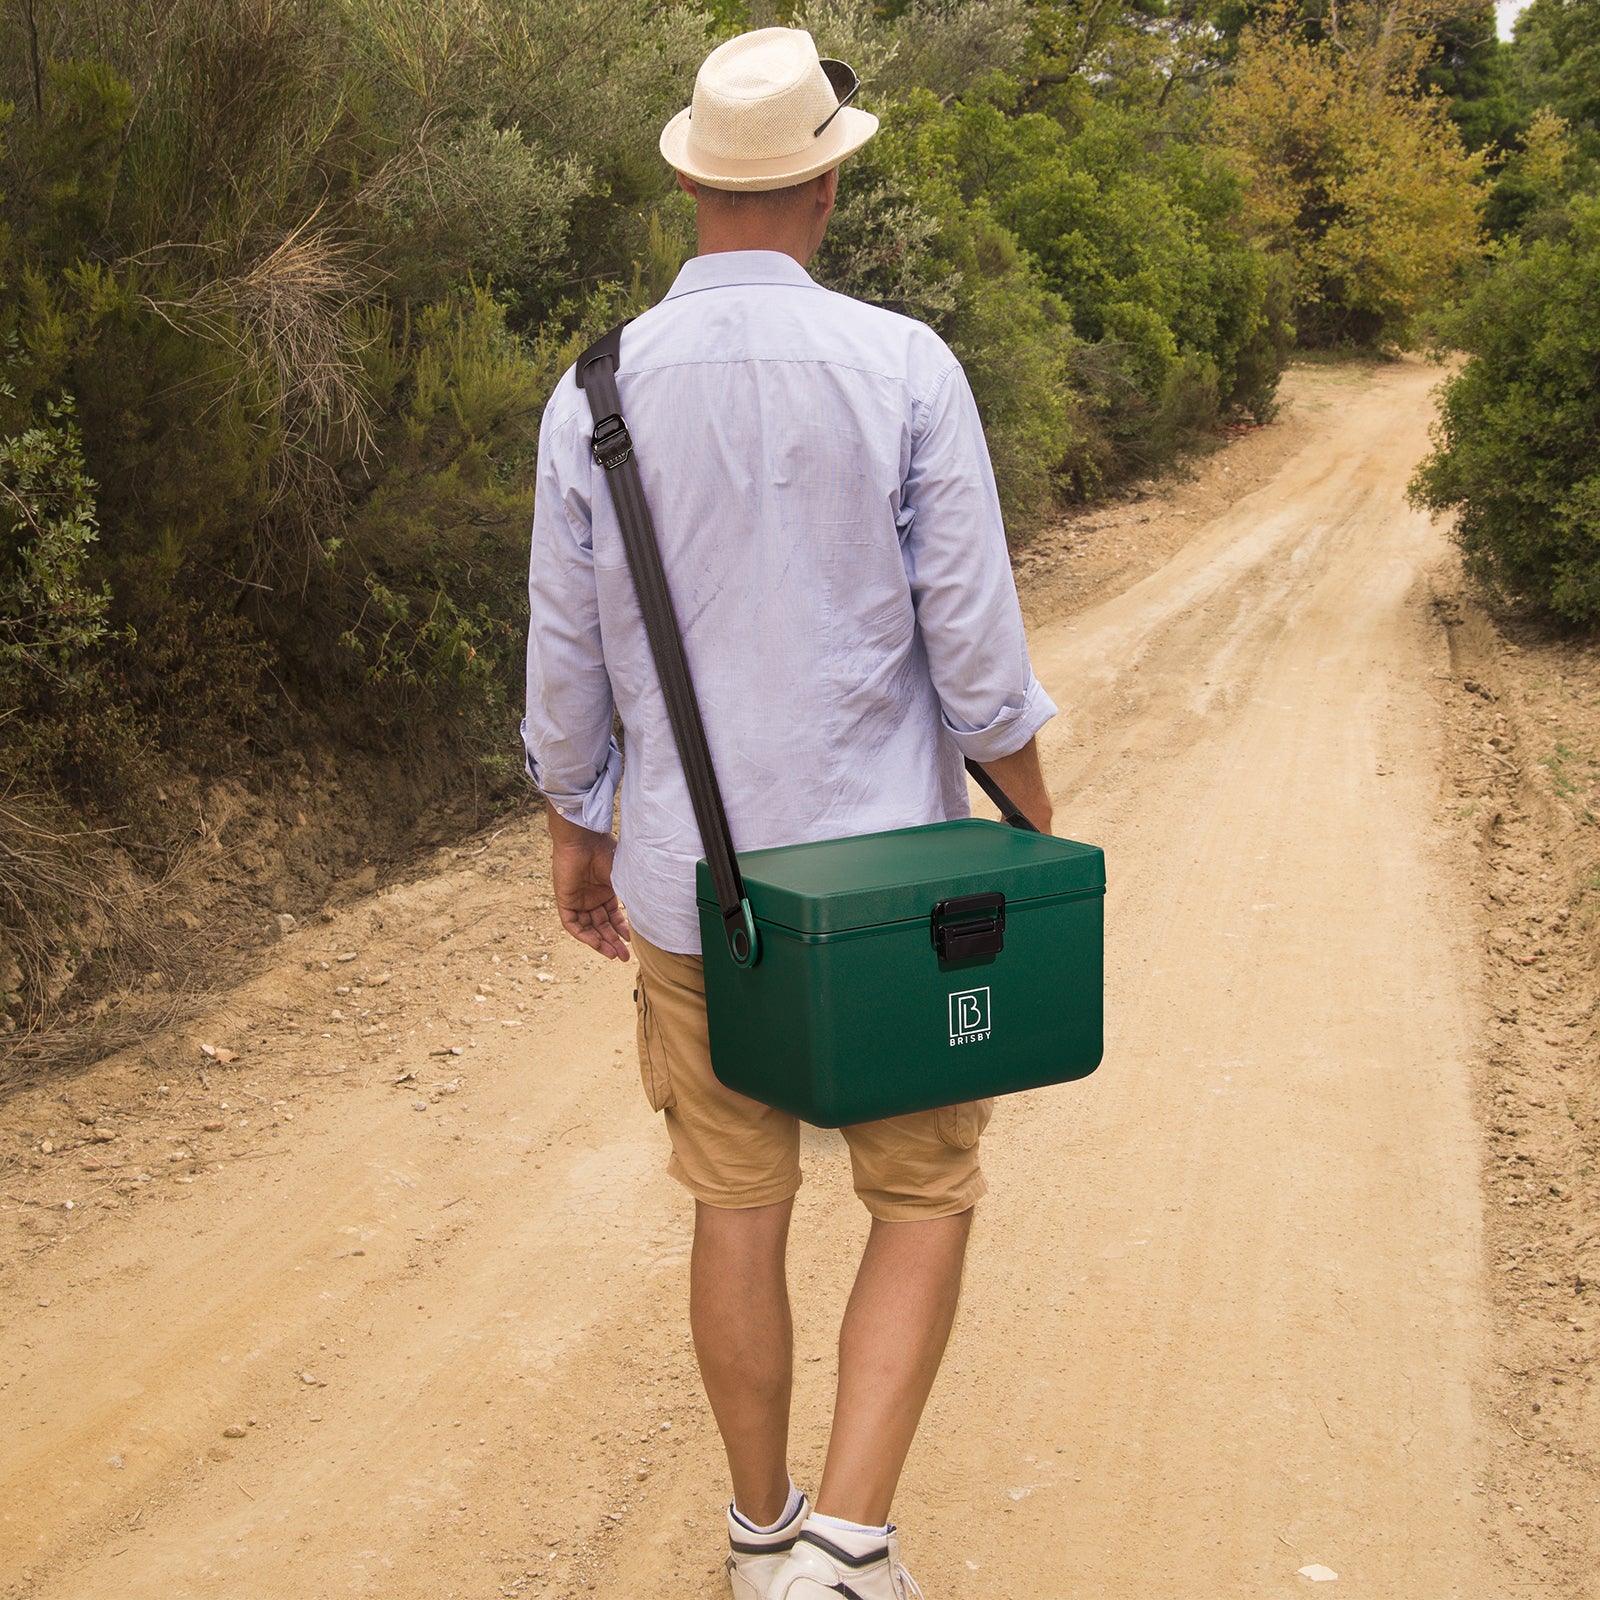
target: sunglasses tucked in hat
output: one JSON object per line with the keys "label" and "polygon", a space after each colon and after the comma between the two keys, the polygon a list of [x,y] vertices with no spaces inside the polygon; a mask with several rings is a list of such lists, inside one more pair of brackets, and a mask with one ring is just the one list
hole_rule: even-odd
{"label": "sunglasses tucked in hat", "polygon": [[878,131],[878,118],[846,104],[860,86],[855,73],[841,62],[820,60],[812,35],[801,29],[774,27],[743,34],[722,44],[707,57],[697,74],[692,104],[669,121],[660,138],[660,152],[673,167],[698,183],[727,190],[769,190],[795,185],[828,171],[864,145]]}

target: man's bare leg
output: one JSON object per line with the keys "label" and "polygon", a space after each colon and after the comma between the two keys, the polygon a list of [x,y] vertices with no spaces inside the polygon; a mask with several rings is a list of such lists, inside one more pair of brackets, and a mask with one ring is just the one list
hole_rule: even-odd
{"label": "man's bare leg", "polygon": [[789,1490],[787,1447],[792,1382],[793,1338],[785,1268],[786,1245],[793,1200],[737,1211],[696,1203],[696,1227],[691,1262],[691,1324],[702,1380],[726,1449],[737,1508],[759,1527],[774,1523],[784,1512]]}
{"label": "man's bare leg", "polygon": [[919,1222],[874,1221],[840,1332],[839,1378],[832,1432],[816,1509],[822,1514],[870,1526],[886,1524],[899,1477],[941,1362],[956,1311],[972,1210],[954,1216]]}

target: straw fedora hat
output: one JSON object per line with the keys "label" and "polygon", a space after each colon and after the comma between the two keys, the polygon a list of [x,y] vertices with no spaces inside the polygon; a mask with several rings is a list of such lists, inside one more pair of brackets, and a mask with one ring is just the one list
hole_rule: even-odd
{"label": "straw fedora hat", "polygon": [[739,35],[714,49],[698,70],[691,106],[674,116],[661,133],[659,149],[671,166],[695,181],[719,189],[756,191],[792,187],[831,169],[873,137],[879,126],[876,116],[842,103],[856,88],[855,74],[841,63],[821,61],[811,34],[801,29],[771,27]]}

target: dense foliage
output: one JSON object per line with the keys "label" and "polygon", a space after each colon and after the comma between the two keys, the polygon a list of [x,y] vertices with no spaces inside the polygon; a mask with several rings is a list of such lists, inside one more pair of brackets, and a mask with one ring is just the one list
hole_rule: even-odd
{"label": "dense foliage", "polygon": [[1600,192],[1600,7],[1595,0],[1536,0],[1518,21],[1511,79],[1523,107],[1520,131],[1497,176],[1488,212],[1499,236],[1486,268],[1460,307],[1442,319],[1439,332],[1468,358],[1442,388],[1434,451],[1415,476],[1411,492],[1418,505],[1456,514],[1455,531],[1471,569],[1499,595],[1586,628],[1600,624]]}
{"label": "dense foliage", "polygon": [[1600,197],[1588,196],[1572,204],[1564,234],[1509,246],[1498,266],[1450,319],[1448,333],[1474,356],[1444,390],[1436,451],[1417,477],[1417,493],[1430,506],[1459,508],[1456,531],[1471,567],[1500,589],[1577,623],[1600,623],[1600,239]]}

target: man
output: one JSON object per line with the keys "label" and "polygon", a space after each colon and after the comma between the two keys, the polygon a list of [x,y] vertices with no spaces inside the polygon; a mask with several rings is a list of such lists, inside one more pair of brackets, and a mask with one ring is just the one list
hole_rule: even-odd
{"label": "man", "polygon": [[[876,132],[877,119],[849,105],[855,74],[819,59],[808,33],[772,27],[725,42],[700,67],[692,105],[666,126],[660,148],[697,204],[699,250],[664,301],[623,333],[617,379],[737,849],[746,850],[939,821],[968,813],[962,756],[981,762],[1042,830],[1051,818],[1033,736],[1056,710],[1031,673],[988,456],[966,379],[948,348],[923,325],[820,289],[806,273],[834,207],[839,163]],[[529,772],[547,797],[556,901],[566,930],[608,958],[637,953],[641,1074],[671,1137],[669,1169],[696,1199],[690,1317],[703,1383],[724,1442],[732,1480],[727,1571],[735,1600],[904,1600],[916,1594],[889,1521],[892,1496],[952,1327],[973,1206],[984,1190],[976,1149],[988,1102],[845,1129],[857,1191],[875,1219],[842,1327],[834,1424],[815,1509],[790,1480],[786,1459],[793,1349],[784,1252],[799,1170],[796,1120],[721,1087],[710,1066],[693,875],[702,847],[635,598],[605,474],[591,459],[592,417],[569,371],[543,415],[531,566],[527,744]],[[621,842],[610,830],[620,776]],[[626,762],[613,735],[614,712],[623,722]]]}

